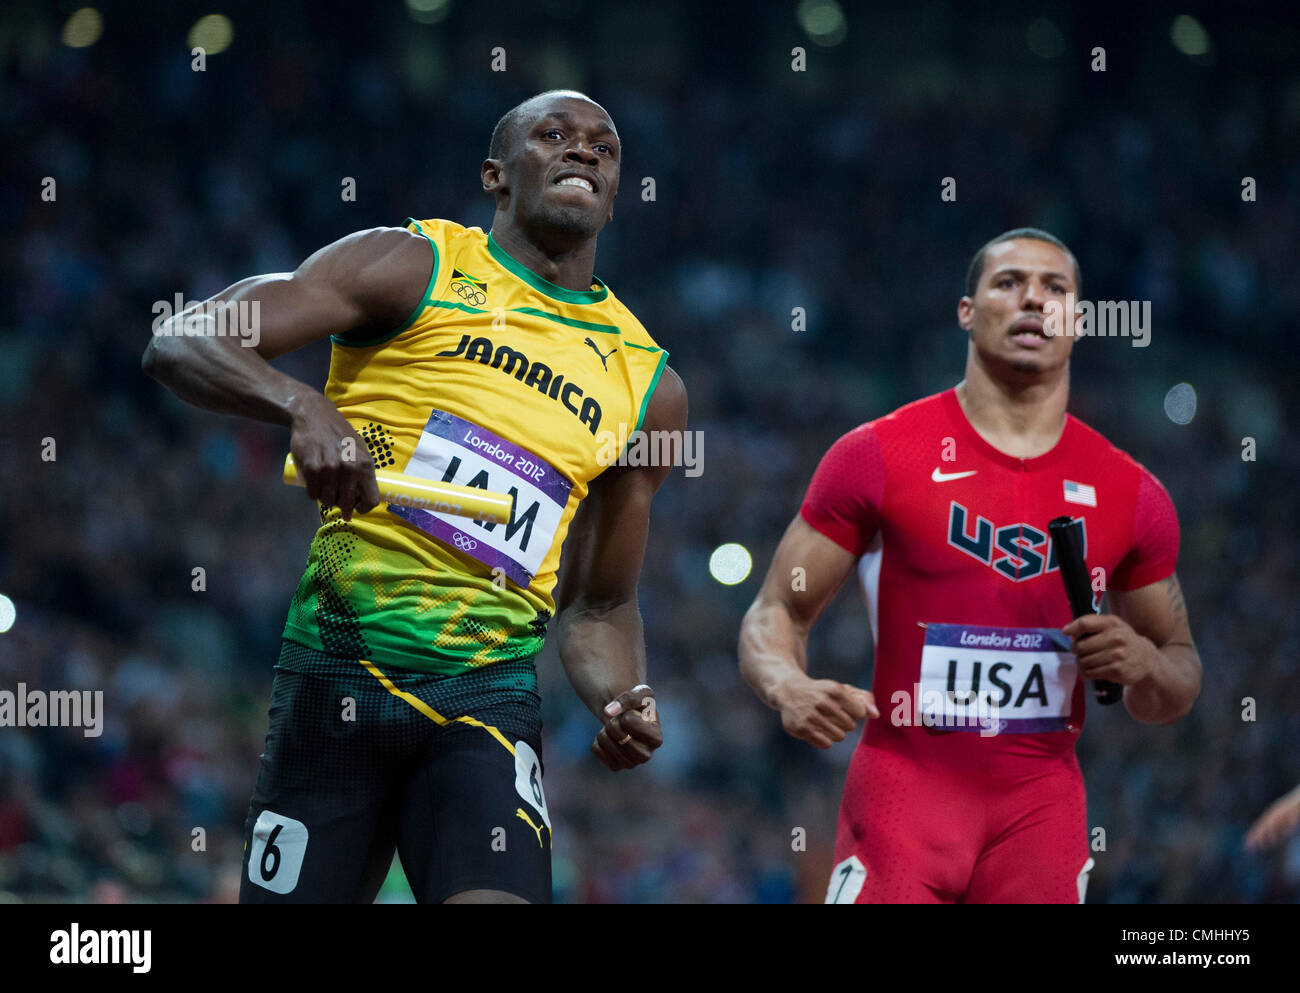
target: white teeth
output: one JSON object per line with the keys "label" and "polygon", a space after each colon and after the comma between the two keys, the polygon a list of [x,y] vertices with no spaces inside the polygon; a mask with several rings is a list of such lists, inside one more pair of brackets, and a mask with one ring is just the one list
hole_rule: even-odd
{"label": "white teeth", "polygon": [[594,194],[594,188],[590,182],[580,177],[567,177],[559,182],[557,185],[568,186],[578,186],[584,189],[588,192]]}

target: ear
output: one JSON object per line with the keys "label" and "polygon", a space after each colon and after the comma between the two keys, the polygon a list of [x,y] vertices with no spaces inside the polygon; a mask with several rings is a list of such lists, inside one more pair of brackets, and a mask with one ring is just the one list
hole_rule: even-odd
{"label": "ear", "polygon": [[958,323],[964,330],[969,331],[973,323],[973,312],[974,302],[972,298],[968,296],[964,296],[959,300],[957,311]]}
{"label": "ear", "polygon": [[505,176],[503,160],[486,159],[481,166],[481,180],[484,191],[493,194],[510,192]]}

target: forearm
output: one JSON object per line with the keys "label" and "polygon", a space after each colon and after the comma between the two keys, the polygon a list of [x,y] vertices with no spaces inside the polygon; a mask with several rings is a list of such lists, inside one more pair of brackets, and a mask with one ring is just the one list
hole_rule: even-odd
{"label": "forearm", "polygon": [[646,681],[645,653],[642,621],[635,599],[606,605],[574,604],[559,614],[559,653],[568,678],[576,693],[590,711],[602,720],[606,718],[602,708],[622,693]]}
{"label": "forearm", "polygon": [[786,607],[779,602],[759,600],[750,607],[742,622],[738,650],[741,674],[747,683],[767,706],[777,709],[776,697],[781,686],[791,679],[806,675],[808,630],[796,622]]}
{"label": "forearm", "polygon": [[1144,679],[1125,688],[1124,703],[1130,715],[1140,722],[1159,725],[1173,723],[1189,712],[1200,690],[1201,663],[1194,645],[1178,642],[1158,648],[1153,644],[1154,660],[1153,672]]}

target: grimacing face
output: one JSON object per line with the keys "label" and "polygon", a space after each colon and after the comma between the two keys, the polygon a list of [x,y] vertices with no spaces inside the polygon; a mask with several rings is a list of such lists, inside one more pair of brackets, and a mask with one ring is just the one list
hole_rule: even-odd
{"label": "grimacing face", "polygon": [[613,202],[619,184],[621,147],[614,125],[600,105],[578,97],[556,96],[537,101],[535,108],[529,105],[511,144],[508,156],[500,165],[494,186],[489,185],[486,163],[484,187],[491,192],[507,191],[510,197],[509,209],[518,222],[580,237],[594,237],[613,216]]}
{"label": "grimacing face", "polygon": [[[1077,293],[1074,261],[1067,252],[1049,242],[1026,238],[997,243],[985,251],[983,268],[974,297],[963,296],[958,306],[959,325],[968,332],[972,343],[985,365],[1005,367],[1022,374],[1037,374],[1055,370],[1067,364],[1076,338],[1073,334],[1045,334],[1048,302],[1055,300],[1064,308],[1066,293]],[[1073,329],[1073,321],[1068,318],[1055,327]]]}

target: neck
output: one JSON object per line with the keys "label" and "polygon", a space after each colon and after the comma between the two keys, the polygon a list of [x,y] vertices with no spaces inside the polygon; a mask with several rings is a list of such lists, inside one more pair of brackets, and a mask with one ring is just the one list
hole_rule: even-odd
{"label": "neck", "polygon": [[1069,385],[1068,364],[1047,373],[1011,373],[1006,376],[994,375],[980,359],[972,345],[969,353],[965,379],[956,386],[956,396],[966,416],[977,433],[997,449],[1013,457],[1034,458],[1051,450],[1064,432]]}
{"label": "neck", "polygon": [[490,234],[499,246],[528,269],[550,282],[567,289],[581,291],[590,291],[593,280],[596,237],[576,238],[559,234],[552,230],[526,230],[508,216],[498,211],[494,218]]}

